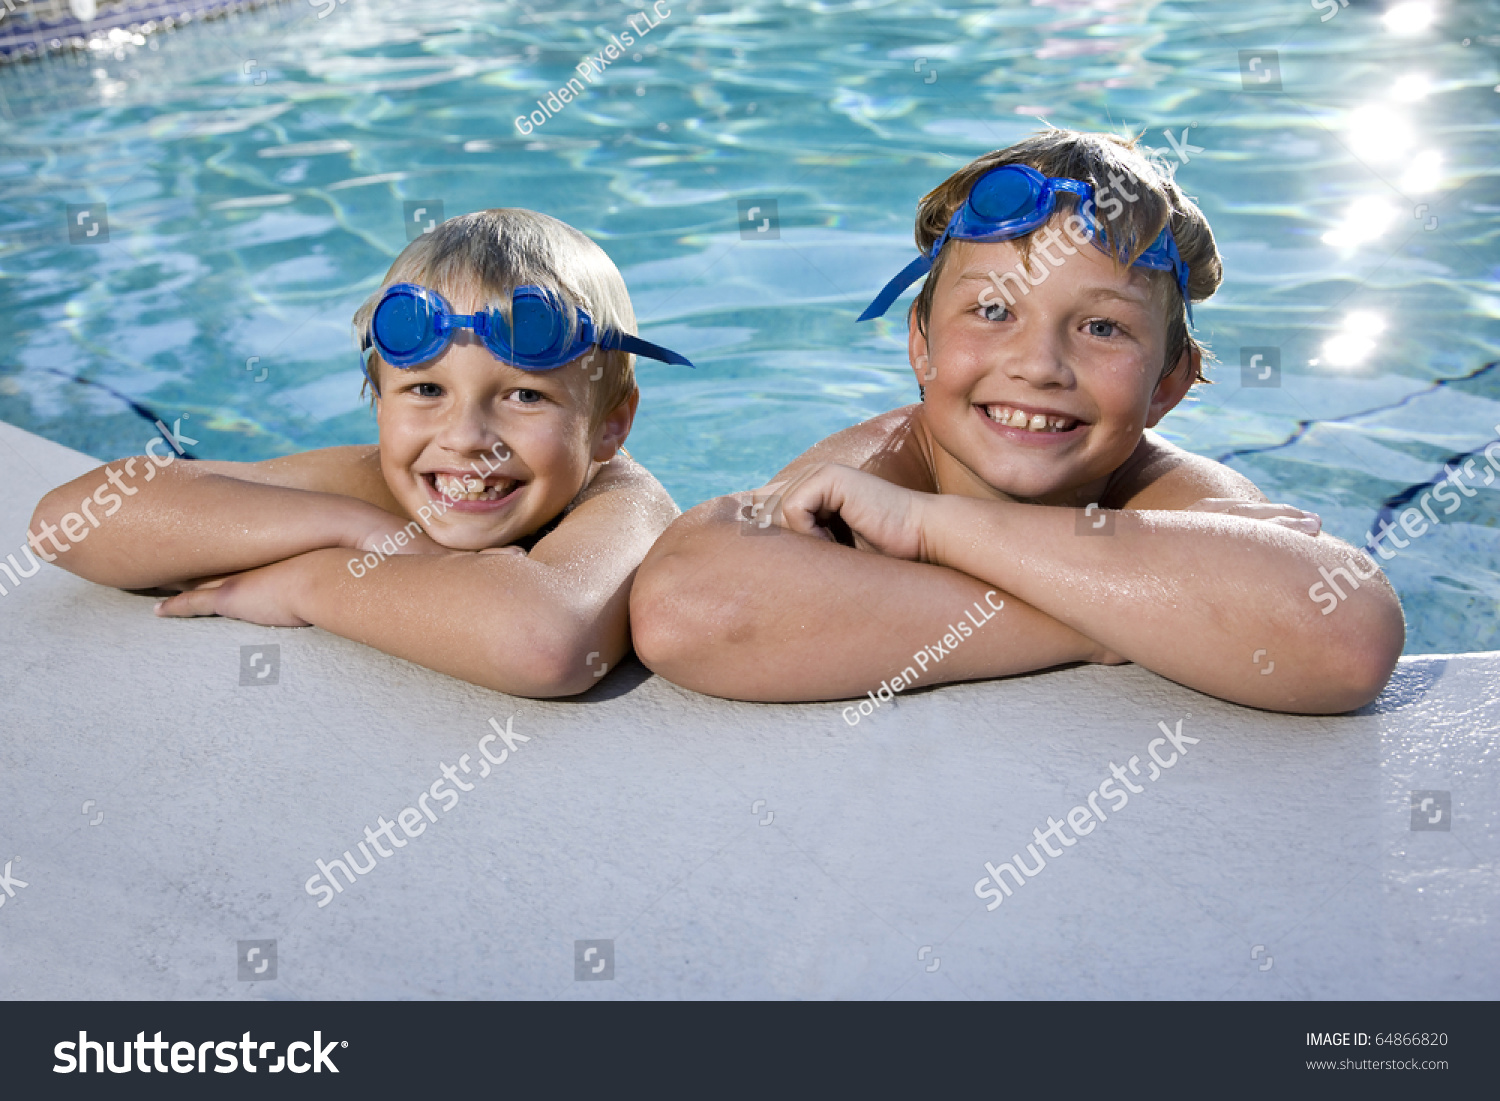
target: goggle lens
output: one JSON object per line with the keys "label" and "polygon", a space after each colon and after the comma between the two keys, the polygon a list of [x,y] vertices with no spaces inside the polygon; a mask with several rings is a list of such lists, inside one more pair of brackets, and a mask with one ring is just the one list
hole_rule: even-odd
{"label": "goggle lens", "polygon": [[[564,320],[560,312],[546,298],[516,295],[512,302],[512,328],[508,335],[512,349],[520,356],[537,358],[560,355],[563,351],[566,340]],[[494,316],[504,326],[498,310]]]}
{"label": "goggle lens", "polygon": [[389,296],[379,304],[372,321],[373,334],[378,344],[397,357],[407,357],[417,352],[431,338],[433,326],[432,312],[426,302],[413,295],[401,294]]}
{"label": "goggle lens", "polygon": [[1037,189],[1032,180],[1019,171],[992,171],[978,181],[971,191],[968,202],[975,214],[988,222],[1006,222],[1036,208]]}

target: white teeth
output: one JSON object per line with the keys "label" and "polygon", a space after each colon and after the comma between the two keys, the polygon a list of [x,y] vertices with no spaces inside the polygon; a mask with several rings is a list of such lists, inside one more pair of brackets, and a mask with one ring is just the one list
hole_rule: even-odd
{"label": "white teeth", "polygon": [[1021,410],[999,405],[988,405],[983,407],[987,415],[995,422],[1009,427],[1022,428],[1035,432],[1057,432],[1068,431],[1078,423],[1072,418],[1039,414],[1028,414]]}
{"label": "white teeth", "polygon": [[443,473],[433,474],[434,483],[439,492],[449,500],[460,501],[473,501],[496,500],[505,495],[514,486],[514,482],[508,480],[492,486],[483,484],[478,478],[455,476]]}

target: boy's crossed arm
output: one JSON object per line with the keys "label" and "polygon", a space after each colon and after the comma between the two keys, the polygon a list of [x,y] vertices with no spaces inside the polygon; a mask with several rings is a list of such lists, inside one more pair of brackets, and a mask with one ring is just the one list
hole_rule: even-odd
{"label": "boy's crossed arm", "polygon": [[[30,529],[33,546],[63,568],[96,583],[124,589],[185,588],[205,579],[264,566],[314,549],[340,547],[364,549],[407,524],[384,488],[374,447],[340,447],[256,463],[177,461],[162,469],[143,457],[108,464],[49,492],[37,506]],[[93,526],[65,523],[69,514],[98,520]],[[83,530],[83,537],[69,540],[68,533]],[[423,537],[423,545],[440,550]]]}
{"label": "boy's crossed arm", "polygon": [[235,601],[257,597],[243,590],[261,585],[266,574],[286,596],[288,610],[308,623],[481,686],[525,697],[564,697],[586,690],[629,651],[628,597],[635,568],[656,537],[675,517],[676,509],[654,478],[630,460],[618,459],[598,475],[582,502],[527,554],[515,547],[389,557],[357,578],[348,568],[349,552],[323,549],[229,580],[219,590],[193,591],[173,598],[163,610],[179,614],[240,614]]}
{"label": "boy's crossed arm", "polygon": [[[632,629],[638,656],[655,671],[678,684],[713,695],[764,701],[804,701],[859,697],[910,667],[923,685],[1024,673],[1074,662],[1117,662],[1121,660],[1090,638],[991,584],[956,570],[855,549],[787,530],[773,512],[776,497],[765,490],[709,501],[688,512],[659,539],[641,567],[631,598]],[[843,430],[813,446],[778,475],[776,486],[825,461],[859,467],[906,484],[920,484],[925,467],[907,406]],[[941,642],[977,603],[975,619],[985,623],[953,648]],[[988,621],[981,616],[1003,600],[1004,611]]]}
{"label": "boy's crossed arm", "polygon": [[949,567],[1009,592],[1121,656],[1189,687],[1249,706],[1303,713],[1335,713],[1358,708],[1375,697],[1387,681],[1405,641],[1400,606],[1387,580],[1375,568],[1331,615],[1307,594],[1325,569],[1347,568],[1359,551],[1317,531],[1316,521],[1269,515],[1282,509],[1255,501],[1193,501],[1192,477],[1182,478],[1176,491],[1158,482],[1149,508],[1133,507],[1104,515],[1113,530],[1105,537],[1081,530],[1080,510],[913,492],[857,470],[825,463],[802,470],[781,492],[784,521],[792,530],[817,535],[833,512],[883,554]]}
{"label": "boy's crossed arm", "polygon": [[[818,461],[821,444],[760,493],[708,502],[686,515],[661,538],[642,567],[631,604],[637,649],[648,665],[672,681],[712,694],[760,700],[809,700],[860,696],[912,663],[915,652],[943,638],[971,604],[1005,601],[1005,610],[924,671],[925,684],[1022,673],[1077,661],[1137,663],[1198,690],[1248,705],[1307,713],[1344,711],[1378,695],[1399,655],[1405,634],[1398,601],[1378,573],[1328,616],[1307,594],[1321,567],[1345,567],[1357,552],[1293,510],[1268,504],[1245,478],[1190,456],[1177,469],[1160,474],[1121,511],[1106,514],[1110,537],[1080,537],[1078,510],[916,492],[864,471]],[[745,537],[759,521],[742,510],[777,496],[784,538]],[[877,554],[832,543],[824,524],[834,512]],[[857,463],[867,456],[848,452],[832,456]]]}
{"label": "boy's crossed arm", "polygon": [[[859,697],[910,667],[924,685],[1028,672],[1071,662],[1118,660],[1089,638],[992,585],[953,569],[858,550],[779,527],[760,528],[758,516],[745,517],[753,495],[710,500],[688,512],[659,539],[642,565],[631,596],[632,629],[638,656],[654,671],[677,684],[711,695],[761,701],[808,701]],[[941,642],[977,603],[981,613],[1003,602],[1003,611],[953,648]]]}
{"label": "boy's crossed arm", "polygon": [[[677,510],[645,469],[622,457],[600,471],[578,504],[528,555],[513,547],[475,553],[450,550],[410,531],[410,522],[375,503],[388,498],[372,449],[332,449],[259,464],[176,464],[161,475],[171,475],[93,532],[93,543],[73,544],[56,562],[91,580],[120,587],[191,587],[158,609],[164,615],[223,615],[271,625],[314,625],[485,687],[527,696],[566,696],[587,688],[628,650],[627,591],[636,563]],[[90,474],[47,495],[33,520],[56,522],[76,495],[100,479]],[[350,559],[404,529],[406,541],[400,556],[384,557],[356,578]],[[354,462],[338,452],[371,452]]]}

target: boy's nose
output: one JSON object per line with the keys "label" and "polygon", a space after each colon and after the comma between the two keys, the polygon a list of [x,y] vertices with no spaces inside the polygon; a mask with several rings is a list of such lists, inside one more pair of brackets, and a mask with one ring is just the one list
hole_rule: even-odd
{"label": "boy's nose", "polygon": [[1070,365],[1066,341],[1048,327],[1025,335],[1021,340],[1010,342],[1005,349],[1005,357],[1002,367],[1010,377],[1026,382],[1033,387],[1044,388],[1072,385],[1074,378]]}
{"label": "boy's nose", "polygon": [[437,442],[449,450],[461,453],[487,451],[500,441],[500,437],[491,424],[482,407],[475,403],[467,403],[452,412],[439,433]]}

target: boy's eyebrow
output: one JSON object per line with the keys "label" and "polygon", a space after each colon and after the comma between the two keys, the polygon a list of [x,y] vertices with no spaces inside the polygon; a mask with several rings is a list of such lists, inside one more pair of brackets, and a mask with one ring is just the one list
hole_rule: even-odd
{"label": "boy's eyebrow", "polygon": [[[560,380],[561,376],[557,368],[541,371],[529,371],[495,359],[494,366],[499,370],[511,372],[507,384],[521,388],[542,389],[541,383],[545,382],[547,376]],[[437,365],[438,359],[432,359],[404,368],[395,368],[388,364],[384,365],[396,373],[394,377],[398,380],[406,376],[427,372]],[[519,385],[526,382],[531,382],[530,387]]]}
{"label": "boy's eyebrow", "polygon": [[[1095,284],[1080,289],[1079,295],[1094,299],[1114,299],[1144,307],[1150,304],[1149,294],[1134,288],[1124,289],[1103,284]],[[993,285],[987,271],[975,271],[963,272],[956,280],[955,287],[978,283]]]}
{"label": "boy's eyebrow", "polygon": [[1151,305],[1149,293],[1133,289],[1123,290],[1117,287],[1097,285],[1086,288],[1081,292],[1084,296],[1097,299],[1113,299],[1144,307]]}

